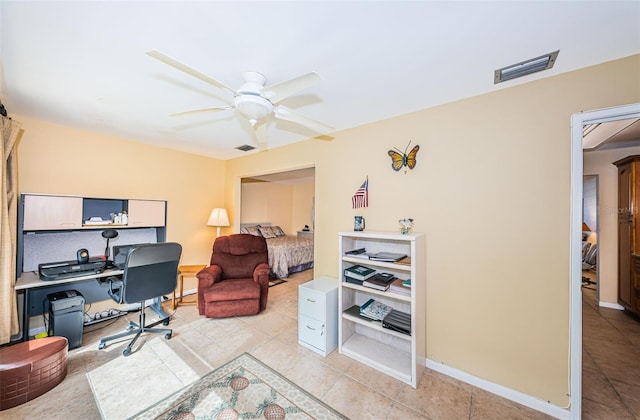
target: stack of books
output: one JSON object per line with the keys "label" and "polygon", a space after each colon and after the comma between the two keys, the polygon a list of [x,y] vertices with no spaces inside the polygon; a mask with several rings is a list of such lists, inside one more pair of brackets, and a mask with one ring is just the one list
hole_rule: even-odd
{"label": "stack of books", "polygon": [[391,283],[389,288],[392,292],[409,296],[411,295],[411,287],[410,283],[407,285],[402,284],[407,280],[404,280],[399,278],[395,278],[392,283]]}
{"label": "stack of books", "polygon": [[376,273],[374,276],[362,282],[363,286],[383,291],[387,291],[395,278],[394,274],[386,273]]}
{"label": "stack of books", "polygon": [[360,265],[355,265],[345,269],[344,272],[344,278],[346,282],[362,285],[364,281],[369,279],[376,274],[376,270],[371,268]]}
{"label": "stack of books", "polygon": [[382,321],[393,309],[381,302],[377,301],[373,299],[369,299],[367,302],[360,307],[360,315],[373,320]]}

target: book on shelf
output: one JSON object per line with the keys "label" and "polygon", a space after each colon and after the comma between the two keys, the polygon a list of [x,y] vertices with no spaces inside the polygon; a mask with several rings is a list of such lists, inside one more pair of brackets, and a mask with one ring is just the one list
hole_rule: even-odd
{"label": "book on shelf", "polygon": [[383,327],[389,329],[403,333],[411,336],[411,314],[392,309],[383,319],[382,324]]}
{"label": "book on shelf", "polygon": [[411,258],[409,257],[405,257],[395,262],[396,264],[407,265],[411,266]]}
{"label": "book on shelf", "polygon": [[395,278],[394,274],[388,273],[376,273],[374,276],[364,281],[362,285],[368,287],[379,290],[385,291],[389,289],[390,285]]}
{"label": "book on shelf", "polygon": [[345,276],[344,279],[345,282],[362,286],[363,284],[363,280],[359,280],[351,277]]}
{"label": "book on shelf", "polygon": [[380,281],[384,281],[389,283],[393,281],[395,278],[395,276],[393,274],[384,272],[378,272],[380,273],[376,273],[375,278]]}
{"label": "book on shelf", "polygon": [[404,286],[410,288],[411,286],[411,279],[407,279],[402,282],[403,287]]}
{"label": "book on shelf", "polygon": [[345,277],[349,277],[354,278],[360,280],[366,280],[376,274],[376,270],[358,264],[351,267],[345,269],[344,272]]}
{"label": "book on shelf", "polygon": [[378,290],[384,291],[388,290],[390,286],[388,282],[379,280],[374,276],[364,281],[363,280],[362,286]]}
{"label": "book on shelf", "polygon": [[360,313],[361,315],[371,319],[382,321],[386,315],[390,313],[392,309],[391,307],[381,302],[377,301],[373,299],[370,299],[360,307]]}
{"label": "book on shelf", "polygon": [[389,290],[395,293],[402,294],[407,296],[411,296],[411,291],[410,287],[407,287],[403,285],[404,280],[396,277],[390,285]]}
{"label": "book on shelf", "polygon": [[366,249],[364,248],[357,248],[359,249],[350,250],[345,252],[345,255],[349,255],[352,256],[364,254],[366,253]]}
{"label": "book on shelf", "polygon": [[369,254],[369,259],[372,260],[386,262],[395,262],[401,260],[407,256],[406,254],[387,252],[379,252],[375,253]]}

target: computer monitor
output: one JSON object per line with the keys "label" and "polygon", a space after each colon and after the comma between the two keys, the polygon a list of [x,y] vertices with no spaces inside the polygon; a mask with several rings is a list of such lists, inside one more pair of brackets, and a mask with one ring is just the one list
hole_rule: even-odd
{"label": "computer monitor", "polygon": [[146,244],[139,244],[119,245],[113,246],[113,261],[115,268],[123,268],[125,264],[128,253],[131,249],[137,246]]}

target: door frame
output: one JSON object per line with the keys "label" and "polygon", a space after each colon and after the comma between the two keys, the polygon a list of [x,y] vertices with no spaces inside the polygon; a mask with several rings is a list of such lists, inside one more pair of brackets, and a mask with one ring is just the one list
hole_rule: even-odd
{"label": "door frame", "polygon": [[577,419],[581,418],[582,380],[582,303],[581,280],[582,273],[581,260],[582,205],[583,191],[583,126],[587,124],[601,123],[631,118],[640,118],[640,103],[579,113],[572,115],[571,120],[571,187],[570,212],[571,216],[570,237],[570,252],[571,258],[570,281],[570,405],[571,417]]}

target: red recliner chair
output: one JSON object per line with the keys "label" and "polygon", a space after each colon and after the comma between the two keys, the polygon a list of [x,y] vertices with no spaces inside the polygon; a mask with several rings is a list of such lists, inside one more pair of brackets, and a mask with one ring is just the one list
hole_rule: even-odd
{"label": "red recliner chair", "polygon": [[197,274],[198,282],[198,306],[199,314],[211,318],[220,318],[237,316],[254,315],[266,309],[269,286],[269,278],[270,268],[268,264],[268,252],[266,242],[263,237],[246,234],[234,234],[217,238],[214,242],[210,265]]}

